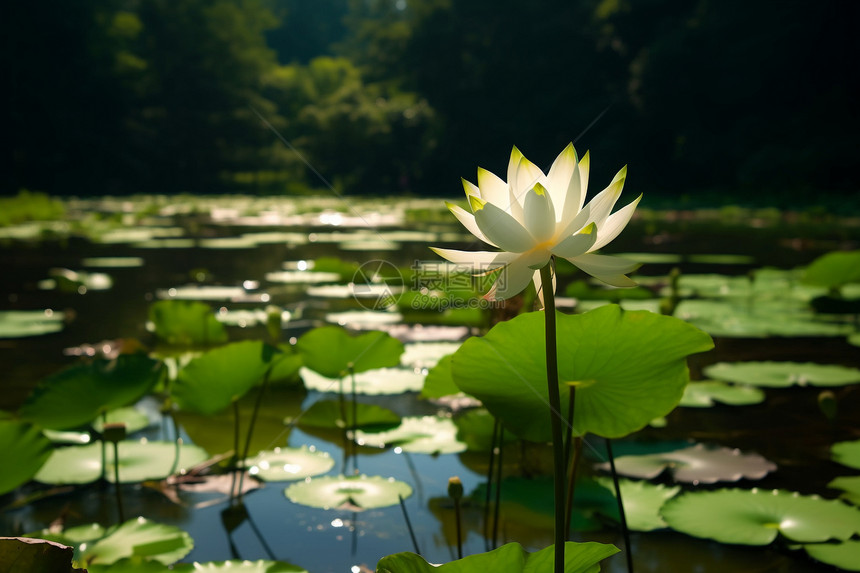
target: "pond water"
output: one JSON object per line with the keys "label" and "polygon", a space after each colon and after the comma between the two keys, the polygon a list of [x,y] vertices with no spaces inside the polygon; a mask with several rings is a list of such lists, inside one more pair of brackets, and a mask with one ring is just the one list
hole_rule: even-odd
{"label": "pond water", "polygon": [[[291,281],[289,271],[313,272],[310,262],[331,256],[368,269],[388,265],[401,269],[435,258],[428,245],[477,248],[437,200],[339,202],[331,199],[150,198],[127,200],[95,199],[70,202],[67,224],[0,230],[0,310],[51,310],[65,315],[62,330],[38,336],[0,338],[0,371],[4,372],[0,410],[15,411],[40,379],[93,353],[138,343],[153,349],[156,340],[147,327],[149,305],[164,298],[203,298],[221,316],[277,305],[291,314],[283,324],[282,340],[293,342],[311,328],[333,321],[364,330],[374,327],[361,312],[378,305],[379,297],[359,298]],[[309,445],[331,454],[336,463],[329,475],[353,471],[394,478],[411,485],[413,492],[403,504],[363,511],[311,509],[288,500],[284,493],[287,482],[262,483],[244,497],[248,515],[232,532],[224,526],[225,495],[211,492],[182,492],[177,503],[152,483],[123,486],[126,513],[181,527],[194,538],[194,548],[182,562],[234,559],[275,559],[294,563],[313,573],[372,571],[382,555],[414,549],[402,510],[407,512],[423,556],[434,563],[455,559],[453,507],[447,498],[448,478],[459,475],[467,496],[486,484],[487,452],[429,455],[389,449],[360,448],[356,459],[345,460],[338,434],[303,430],[287,422],[331,392],[275,387],[265,397],[250,450]],[[826,486],[833,478],[853,472],[830,460],[830,444],[860,438],[860,393],[856,386],[832,387],[839,412],[829,421],[819,409],[820,387],[765,388],[766,399],[758,405],[701,408],[679,407],[664,420],[616,444],[616,454],[634,450],[635,443],[692,441],[759,453],[779,468],[762,479],[719,484],[742,488],[783,489],[834,498],[840,493]],[[857,221],[788,217],[773,212],[725,211],[691,213],[644,213],[612,244],[615,251],[680,255],[681,259],[645,264],[642,277],[664,277],[676,266],[684,275],[715,274],[738,277],[765,266],[789,270],[831,250],[858,247]],[[832,571],[781,540],[766,547],[727,545],[668,530],[632,533],[636,571],[768,571],[777,572]],[[114,490],[110,485],[81,485],[16,507],[15,501],[48,487],[32,483],[0,498],[0,536],[37,531],[62,518],[67,525],[116,522]],[[744,360],[814,362],[860,368],[860,350],[841,336],[792,336],[715,336],[716,349],[690,358],[691,378],[702,379],[707,365]],[[552,517],[522,505],[540,506],[540,488],[521,501],[501,504],[498,538],[536,549],[552,543]],[[214,416],[180,415],[180,436],[216,455],[233,447],[233,413]],[[447,408],[419,398],[416,391],[389,395],[361,395],[358,401],[385,406],[401,416],[450,415]],[[546,450],[513,448],[504,452],[504,475],[534,477],[548,466]],[[464,507],[465,554],[486,550],[480,493]],[[471,325],[459,329],[405,326],[390,312],[397,336],[431,341],[442,337],[458,341],[481,330]],[[149,398],[137,406],[150,416],[151,425],[135,437],[172,440],[175,428],[160,417],[159,404]],[[602,520],[595,530],[574,533],[574,539],[624,544],[612,520]],[[109,284],[72,281],[69,288],[55,269],[109,274]],[[266,338],[264,324],[227,326],[231,341]],[[606,460],[603,439],[586,438],[585,459],[589,466]],[[605,561],[604,571],[626,571],[622,555]],[[253,392],[239,402],[246,424],[256,396]],[[423,376],[436,358],[414,367]],[[656,482],[673,485],[671,476],[664,473]],[[320,276],[323,285],[343,282]]]}

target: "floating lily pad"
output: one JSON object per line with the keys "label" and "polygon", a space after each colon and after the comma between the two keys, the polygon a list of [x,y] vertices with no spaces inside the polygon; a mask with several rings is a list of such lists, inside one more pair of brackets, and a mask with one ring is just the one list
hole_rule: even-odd
{"label": "floating lily pad", "polygon": [[406,452],[434,454],[459,453],[467,449],[466,444],[457,440],[457,427],[451,419],[432,416],[422,416],[420,417],[404,417],[400,426],[390,431],[370,433],[359,430],[356,433],[356,441],[359,445],[381,448],[391,446],[397,446]]}
{"label": "floating lily pad", "polygon": [[755,261],[754,257],[746,255],[730,254],[695,254],[687,257],[687,260],[692,263],[703,264],[726,265],[744,265],[753,264]]}
{"label": "floating lily pad", "polygon": [[469,335],[469,328],[465,326],[446,326],[415,324],[411,325],[405,324],[397,324],[393,325],[380,325],[378,329],[383,330],[401,341],[408,342],[460,341]]}
{"label": "floating lily pad", "polygon": [[350,283],[346,284],[313,286],[306,288],[306,295],[323,298],[371,298],[376,299],[380,297],[395,296],[403,291],[403,287],[383,284],[363,284]]}
{"label": "floating lily pad", "polygon": [[303,335],[296,344],[296,348],[302,356],[306,367],[324,376],[331,378],[339,378],[351,372],[358,373],[372,369],[396,366],[400,363],[400,357],[404,349],[403,344],[386,333],[375,331],[352,336],[344,329],[333,325],[314,329]]}
{"label": "floating lily pad", "polygon": [[162,364],[141,354],[123,354],[113,360],[97,359],[90,362],[76,364],[42,380],[26,400],[19,412],[22,418],[34,421],[42,427],[52,429],[65,429],[86,424],[94,420],[100,414],[135,402],[148,392],[162,376]]}
{"label": "floating lily pad", "polygon": [[299,448],[279,448],[260,452],[252,458],[246,460],[245,464],[250,475],[265,481],[292,481],[322,474],[328,472],[335,464],[334,460],[328,452],[318,451],[313,447],[303,446]]}
{"label": "floating lily pad", "polygon": [[[675,480],[680,482],[703,483],[715,483],[719,481],[736,481],[740,479],[761,479],[770,472],[776,470],[776,465],[757,454],[743,454],[738,449],[724,448],[706,448],[702,443],[689,448],[668,452],[635,456],[622,456],[615,459],[616,470],[619,474],[638,478],[653,479],[667,469],[671,471]],[[609,471],[609,463],[599,464],[600,469]]]}
{"label": "floating lily pad", "polygon": [[820,562],[837,567],[846,571],[860,571],[860,541],[856,540],[850,540],[837,543],[808,544],[802,546],[810,557]]}
{"label": "floating lily pad", "polygon": [[[113,410],[106,413],[106,419],[107,423],[123,423],[126,427],[126,431],[130,434],[145,429],[150,425],[150,421],[147,415],[134,407],[125,407]],[[102,432],[103,426],[103,422],[100,417],[93,422],[93,428],[98,432]]]}
{"label": "floating lily pad", "polygon": [[452,363],[453,355],[448,355],[440,359],[434,367],[432,367],[425,378],[421,393],[421,398],[439,398],[460,393],[460,389],[454,383],[452,371]]}
{"label": "floating lily pad", "polygon": [[[356,394],[371,395],[396,394],[411,391],[420,391],[423,385],[423,375],[410,370],[399,368],[380,368],[359,373],[355,375]],[[342,381],[344,392],[352,392],[352,377],[346,377],[342,379],[335,379],[322,376],[307,368],[302,367],[299,373],[304,382],[307,389],[322,392],[338,392]]]}
{"label": "floating lily pad", "polygon": [[399,323],[403,321],[403,315],[397,312],[385,311],[346,311],[326,314],[325,318],[326,322],[337,324],[341,326],[353,328],[359,328],[373,327],[378,325]]}
{"label": "floating lily pad", "polygon": [[763,402],[766,394],[759,388],[746,385],[736,385],[714,380],[707,380],[698,382],[691,382],[686,389],[679,405],[686,407],[712,407],[717,402],[729,405],[751,405]]}
{"label": "floating lily pad", "polygon": [[[635,481],[623,479],[619,481],[627,526],[631,531],[651,531],[668,527],[660,514],[660,509],[667,500],[675,496],[681,490],[680,486],[670,487],[660,484],[652,484],[645,481]],[[598,478],[597,482],[615,496],[615,488],[611,478]],[[607,512],[607,515],[615,520],[619,519],[617,511]]]}
{"label": "floating lily pad", "polygon": [[[483,572],[504,573],[537,573],[551,570],[554,562],[554,547],[550,546],[533,553],[526,552],[519,543],[508,543],[492,551],[471,555],[464,558],[441,565],[430,564],[417,554],[404,552],[387,556],[380,560],[377,566],[377,573],[479,573]],[[594,573],[600,570],[599,562],[620,551],[615,546],[593,542],[580,543],[566,542],[565,547],[564,573]]]}
{"label": "floating lily pad", "polygon": [[731,363],[722,362],[704,368],[704,373],[709,377],[730,382],[766,387],[788,387],[792,385],[830,387],[860,383],[860,370],[837,365],[827,365],[811,363],[779,362],[760,362],[750,361]]}
{"label": "floating lily pad", "polygon": [[[342,411],[340,402],[333,400],[319,400],[302,413],[298,420],[299,425],[321,428],[338,429],[355,427],[369,429],[389,429],[400,424],[401,418],[394,412],[386,408],[374,404],[356,403],[344,403]],[[355,412],[355,422],[353,422],[353,412]]]}
{"label": "floating lily pad", "polygon": [[254,386],[262,381],[276,354],[276,349],[259,341],[250,340],[230,344],[210,350],[192,360],[180,370],[176,380],[171,389],[173,396],[180,408],[193,412],[204,414],[215,414],[228,407],[233,401],[237,400]]}
{"label": "floating lily pad", "polygon": [[[495,418],[484,408],[473,408],[455,417],[453,421],[457,428],[457,439],[465,443],[469,451],[489,451],[492,446]],[[506,444],[516,440],[516,436],[502,428],[501,444]]]}
{"label": "floating lily pad", "polygon": [[102,290],[109,290],[113,284],[113,280],[109,275],[102,273],[92,273],[61,268],[54,268],[49,271],[51,278],[39,282],[37,286],[43,290],[50,290],[57,289],[63,292],[76,292],[80,294],[84,294],[89,290],[99,291]]}
{"label": "floating lily pad", "polygon": [[[149,480],[162,479],[168,476],[174,468],[176,452],[176,443],[168,442],[140,440],[140,441],[119,441],[119,454],[120,462],[119,471],[121,483],[135,483]],[[72,446],[56,449],[34,477],[38,481],[55,485],[91,483],[102,476],[102,443],[95,443],[82,446]],[[179,461],[175,468],[176,472],[189,468],[208,459],[208,455],[203,449],[193,445],[181,444],[179,448]],[[105,460],[106,464],[105,477],[110,481],[114,481],[114,458],[112,444],[105,447]]]}
{"label": "floating lily pad", "polygon": [[403,365],[415,368],[431,368],[437,365],[440,360],[445,356],[453,354],[461,346],[461,342],[423,342],[419,343],[410,343],[405,345],[405,351],[401,359]]}
{"label": "floating lily pad", "polygon": [[128,521],[108,531],[107,536],[80,551],[80,561],[89,564],[100,564],[109,565],[123,558],[136,557],[153,560],[168,565],[177,561],[189,553],[193,547],[193,541],[189,534],[175,526],[159,524],[140,517]]}
{"label": "floating lily pad", "polygon": [[167,289],[160,289],[156,291],[156,295],[159,299],[176,300],[203,301],[227,301],[246,298],[247,292],[243,287],[220,286],[212,285],[198,285],[195,284],[178,287],[174,287]]}
{"label": "floating lily pad", "polygon": [[8,492],[29,481],[37,472],[51,455],[51,442],[43,436],[39,428],[29,423],[10,420],[0,420],[0,450],[3,456],[3,470],[0,474],[0,495]]}
{"label": "floating lily pad", "polygon": [[860,333],[854,333],[848,337],[848,342],[853,345],[856,346],[860,346]]}
{"label": "floating lily pad", "polygon": [[832,459],[839,463],[852,468],[860,469],[860,440],[846,441],[833,444],[831,451]]}
{"label": "floating lily pad", "polygon": [[[616,305],[609,305],[581,315],[564,315],[557,312],[557,325],[561,403],[567,404],[571,387],[577,387],[574,426],[577,435],[590,432],[606,437],[619,437],[644,427],[654,418],[667,414],[677,405],[689,380],[686,359],[687,355],[708,350],[714,345],[708,335],[680,320],[644,311],[623,311]],[[468,339],[453,356],[453,378],[460,389],[476,397],[516,435],[535,441],[548,441],[551,435],[547,393],[544,333],[544,317],[542,313],[527,313],[496,325],[485,336]]]}
{"label": "floating lily pad", "polygon": [[279,561],[261,560],[252,561],[246,560],[231,560],[227,561],[211,562],[176,565],[172,567],[171,571],[182,573],[213,572],[217,572],[226,571],[232,573],[308,573],[306,570],[298,566]]}
{"label": "floating lily pad", "polygon": [[405,499],[412,494],[412,489],[408,484],[394,479],[377,476],[370,477],[362,475],[358,476],[321,477],[309,479],[289,486],[285,491],[286,497],[297,504],[326,509],[346,507],[355,510],[362,510],[385,507],[399,504],[400,497]]}
{"label": "floating lily pad", "polygon": [[64,327],[65,313],[47,309],[45,310],[19,311],[0,311],[0,338],[20,338],[43,335],[61,331]]}
{"label": "floating lily pad", "polygon": [[139,257],[92,257],[90,258],[84,258],[81,263],[83,267],[98,268],[135,268],[144,266],[144,260]]}
{"label": "floating lily pad", "polygon": [[209,305],[198,301],[170,300],[154,302],[149,309],[149,319],[153,325],[154,334],[163,342],[170,345],[190,346],[195,345],[210,345],[221,344],[227,341],[227,333],[223,325],[218,321]]}
{"label": "floating lily pad", "polygon": [[757,490],[724,489],[723,490],[687,493],[667,501],[660,513],[671,528],[695,537],[709,538],[724,543],[751,545],[768,545],[780,534],[793,541],[808,543],[836,539],[845,540],[860,531],[860,510],[837,500],[827,500],[814,496],[805,496],[782,490]]}
{"label": "floating lily pad", "polygon": [[330,283],[341,280],[341,274],[333,272],[322,272],[291,270],[286,271],[270,272],[265,275],[265,280],[274,283],[297,284]]}
{"label": "floating lily pad", "polygon": [[841,490],[844,492],[840,497],[856,506],[860,506],[860,476],[842,476],[835,479],[828,483],[828,487]]}

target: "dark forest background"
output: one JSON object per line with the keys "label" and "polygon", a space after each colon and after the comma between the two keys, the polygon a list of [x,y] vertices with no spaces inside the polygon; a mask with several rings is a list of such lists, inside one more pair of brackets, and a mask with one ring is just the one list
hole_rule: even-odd
{"label": "dark forest background", "polygon": [[4,108],[9,163],[0,192],[10,194],[26,188],[58,195],[153,193],[302,193],[326,187],[315,171],[340,192],[355,194],[451,195],[460,192],[459,177],[473,179],[477,165],[503,174],[512,144],[543,167],[570,141],[592,154],[593,187],[603,186],[620,166],[629,164],[629,188],[671,201],[761,201],[783,206],[829,199],[856,200],[858,143],[858,31],[860,1],[842,0],[814,2],[731,0],[44,0],[6,3],[1,25],[7,104]]}

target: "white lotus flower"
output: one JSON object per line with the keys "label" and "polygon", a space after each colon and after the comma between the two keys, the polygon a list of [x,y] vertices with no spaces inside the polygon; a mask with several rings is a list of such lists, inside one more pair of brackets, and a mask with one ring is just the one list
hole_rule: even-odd
{"label": "white lotus flower", "polygon": [[579,161],[573,145],[569,144],[558,156],[547,174],[523,156],[517,148],[513,148],[508,168],[508,183],[486,170],[478,168],[478,185],[462,180],[472,213],[448,202],[448,207],[458,220],[476,237],[501,251],[465,251],[437,248],[431,250],[453,263],[470,267],[473,273],[487,273],[501,268],[498,278],[484,298],[491,300],[502,300],[518,294],[533,280],[542,300],[540,270],[554,256],[563,258],[590,275],[608,284],[621,287],[634,286],[634,282],[625,275],[639,267],[637,263],[620,258],[592,253],[616,238],[629,221],[642,196],[614,213],[610,214],[621,193],[626,176],[626,166],[619,171],[608,186],[584,206],[590,161],[588,153]]}

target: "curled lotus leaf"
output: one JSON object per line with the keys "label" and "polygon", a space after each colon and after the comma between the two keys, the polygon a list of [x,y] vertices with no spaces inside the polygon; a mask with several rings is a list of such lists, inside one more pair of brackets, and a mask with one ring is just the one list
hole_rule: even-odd
{"label": "curled lotus leaf", "polygon": [[[691,447],[669,452],[641,455],[622,456],[615,459],[616,470],[619,474],[638,478],[653,479],[667,469],[672,473],[675,480],[679,482],[700,483],[715,483],[721,481],[737,481],[741,479],[761,479],[770,472],[776,470],[776,465],[755,453],[744,454],[739,449],[723,448],[709,448],[700,443]],[[609,471],[609,463],[603,463],[598,466],[601,470]]]}
{"label": "curled lotus leaf", "polygon": [[278,448],[260,452],[252,458],[246,460],[245,464],[250,475],[265,481],[292,481],[326,473],[334,467],[335,461],[328,452],[319,451],[312,446],[303,446],[299,448]]}
{"label": "curled lotus leaf", "polygon": [[704,373],[711,378],[741,384],[746,384],[763,387],[788,387],[794,385],[806,386],[833,387],[860,383],[860,369],[836,365],[808,363],[761,361],[748,361],[731,363],[722,362],[705,367]]}
{"label": "curled lotus leaf", "polygon": [[176,562],[190,552],[194,544],[189,534],[176,526],[161,524],[138,517],[108,530],[106,536],[85,548],[79,548],[81,561],[90,564],[108,565],[125,558],[137,557],[157,561],[165,565]]}
{"label": "curled lotus leaf", "polygon": [[826,500],[816,496],[806,496],[783,490],[759,490],[724,489],[720,490],[686,493],[667,501],[661,510],[663,518],[671,528],[695,537],[712,539],[724,543],[750,545],[766,545],[774,541],[780,534],[792,541],[804,543],[817,543],[832,539],[845,540],[860,532],[860,510],[837,500]]}
{"label": "curled lotus leaf", "polygon": [[51,455],[51,443],[42,433],[38,427],[28,423],[11,420],[0,420],[0,452],[3,452],[3,470],[0,474],[0,495],[11,491],[30,480]]}
{"label": "curled lotus leaf", "polygon": [[385,507],[398,504],[400,499],[409,497],[413,491],[410,485],[392,478],[362,475],[360,476],[328,476],[307,479],[289,486],[285,491],[286,497],[297,504],[328,509],[345,507],[356,511]]}

